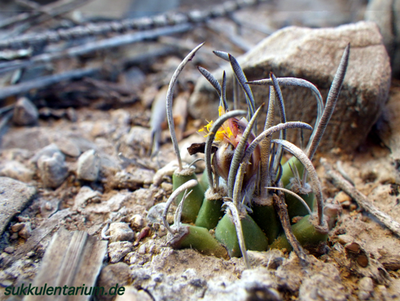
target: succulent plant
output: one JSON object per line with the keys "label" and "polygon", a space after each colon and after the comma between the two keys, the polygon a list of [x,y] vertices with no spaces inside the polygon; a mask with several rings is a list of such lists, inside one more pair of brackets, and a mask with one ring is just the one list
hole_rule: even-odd
{"label": "succulent plant", "polygon": [[[204,147],[206,168],[198,183],[193,167],[182,165],[172,117],[172,101],[174,87],[180,72],[200,48],[202,44],[191,51],[178,67],[171,80],[167,95],[167,114],[170,131],[179,166],[173,177],[173,185],[174,191],[166,205],[163,216],[163,221],[171,236],[170,245],[175,248],[191,247],[205,254],[213,254],[220,257],[233,256],[242,256],[249,267],[246,250],[255,250],[262,251],[270,248],[293,249],[302,261],[306,259],[303,248],[314,248],[327,240],[329,228],[324,216],[324,202],[321,185],[312,162],[313,157],[335,107],[343,82],[349,58],[350,44],[346,47],[325,104],[319,91],[313,84],[303,79],[288,77],[277,78],[271,73],[270,78],[248,82],[236,59],[228,53],[215,51],[216,55],[229,62],[234,72],[236,85],[242,88],[246,98],[247,110],[238,110],[238,96],[233,96],[233,111],[229,109],[226,97],[226,78],[224,72],[221,85],[206,69],[199,67],[199,71],[212,84],[220,98],[219,117],[215,122],[210,122],[198,131],[205,134],[206,140]],[[306,87],[312,91],[318,103],[318,111],[314,128],[307,124],[299,121],[288,121],[280,86],[295,86]],[[269,85],[270,92],[264,129],[257,131],[257,119],[261,118],[263,105],[256,110],[251,85]],[[285,139],[287,129],[313,130],[308,143],[304,150]],[[167,224],[166,215],[172,202],[176,202],[178,206],[173,225]],[[288,152],[294,156],[283,164],[283,151]],[[274,124],[275,108],[277,108],[281,123]],[[279,139],[271,138],[274,133],[279,133]],[[298,217],[295,224],[292,217]]]}

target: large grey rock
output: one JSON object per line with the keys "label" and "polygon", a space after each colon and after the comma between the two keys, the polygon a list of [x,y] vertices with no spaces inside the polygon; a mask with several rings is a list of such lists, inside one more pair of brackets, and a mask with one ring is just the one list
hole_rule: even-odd
{"label": "large grey rock", "polygon": [[393,70],[393,74],[396,78],[400,76],[400,0],[370,0],[365,12],[365,20],[375,22],[378,26],[383,37],[383,41],[391,60],[391,65]]}
{"label": "large grey rock", "polygon": [[[360,145],[379,116],[383,107],[387,100],[391,76],[390,62],[377,26],[371,22],[360,22],[353,24],[345,25],[334,28],[312,29],[308,28],[288,27],[278,31],[261,42],[253,49],[238,59],[248,79],[253,80],[268,78],[271,71],[278,77],[294,76],[305,79],[313,83],[320,89],[322,96],[326,97],[344,49],[351,42],[350,58],[342,91],[340,95],[336,109],[327,128],[319,150],[325,152],[335,148],[339,148],[346,152],[351,152]],[[313,125],[316,117],[317,107],[316,100],[307,89],[295,87],[287,88],[282,88],[285,101],[287,117],[290,122],[300,120]],[[194,117],[208,120],[216,118],[218,102],[217,95],[211,86],[205,79],[200,79],[190,100],[190,112]],[[253,92],[258,106],[268,99],[268,88],[264,86],[253,86]],[[227,92],[232,91],[231,83],[232,72],[229,66],[224,67],[227,72],[228,82]],[[295,142],[298,138],[298,131],[288,131],[288,140]],[[214,74],[217,78],[221,78],[222,70],[217,70]],[[228,93],[228,99],[232,98]]]}
{"label": "large grey rock", "polygon": [[12,219],[14,215],[22,211],[27,204],[31,199],[36,192],[35,188],[24,183],[7,177],[0,177],[0,236],[1,236],[8,223]]}

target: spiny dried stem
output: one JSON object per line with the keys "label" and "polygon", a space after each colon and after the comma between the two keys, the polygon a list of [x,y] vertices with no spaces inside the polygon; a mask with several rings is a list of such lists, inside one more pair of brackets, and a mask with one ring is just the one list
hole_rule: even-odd
{"label": "spiny dried stem", "polygon": [[[198,183],[196,180],[192,179],[183,184],[174,191],[170,196],[165,205],[164,210],[162,216],[162,220],[164,225],[169,232],[173,234],[174,232],[169,225],[167,221],[167,215],[169,208],[172,203],[178,196],[178,195],[187,190],[197,185]],[[185,197],[189,195],[185,193],[184,197],[181,201],[179,205],[181,205],[184,201]],[[180,222],[180,217],[179,220]]]}
{"label": "spiny dried stem", "polygon": [[228,179],[228,197],[232,197],[233,195],[233,189],[235,176],[242,158],[246,149],[246,145],[249,137],[251,133],[253,127],[261,110],[264,105],[263,103],[257,110],[249,122],[237,147],[236,147],[231,163],[229,170]]}
{"label": "spiny dried stem", "polygon": [[250,157],[252,153],[256,147],[265,137],[270,136],[274,133],[283,130],[281,129],[296,128],[301,128],[305,129],[312,130],[312,127],[306,123],[302,122],[287,122],[283,124],[281,124],[281,123],[265,130],[257,136],[249,146],[246,151],[245,156],[243,159],[243,162],[248,162]]}
{"label": "spiny dried stem", "polygon": [[[304,87],[310,89],[316,98],[317,102],[317,118],[316,125],[318,124],[319,120],[322,115],[324,109],[324,105],[322,96],[316,86],[310,82],[306,80],[298,78],[290,77],[278,77],[277,80],[279,85],[284,86],[295,86]],[[267,85],[272,86],[273,84],[272,79],[263,79],[259,80],[249,81],[248,84],[253,85]]]}
{"label": "spiny dried stem", "polygon": [[233,222],[235,226],[239,245],[240,248],[242,253],[246,268],[249,269],[251,268],[247,253],[244,237],[242,228],[241,221],[237,208],[233,202],[226,202],[225,204],[228,208],[230,210]]}
{"label": "spiny dried stem", "polygon": [[[279,84],[275,76],[271,71],[270,75],[277,98],[278,102],[279,111],[281,120],[281,124],[286,122],[286,117],[284,101],[282,93]],[[282,155],[283,153],[282,146],[278,146],[277,152],[276,153],[274,157],[275,160],[273,164],[272,170],[272,174],[276,174],[279,165],[281,161]],[[280,133],[279,139],[286,139],[286,131],[284,128]]]}
{"label": "spiny dried stem", "polygon": [[228,106],[226,96],[226,75],[225,71],[223,71],[222,82],[222,86],[221,97],[220,104],[226,112],[228,110]]}
{"label": "spiny dried stem", "polygon": [[215,89],[219,97],[221,98],[222,93],[222,89],[219,83],[215,77],[206,69],[200,66],[198,66],[198,69],[199,71]]}
{"label": "spiny dried stem", "polygon": [[[271,182],[270,167],[270,162],[271,144],[272,136],[267,136],[261,141],[260,145],[261,149],[260,154],[260,162],[261,160],[260,169],[260,181],[259,185],[260,189],[260,196],[264,199],[267,195],[267,190],[263,187],[270,186]],[[275,105],[276,95],[275,90],[273,86],[271,86],[270,91],[268,107],[267,116],[264,127],[264,131],[273,126],[275,109]]]}
{"label": "spiny dried stem", "polygon": [[293,144],[285,140],[276,139],[271,142],[276,143],[283,145],[283,147],[297,158],[303,165],[309,175],[311,186],[314,193],[317,201],[318,213],[318,220],[319,226],[324,226],[324,220],[323,213],[324,204],[321,185],[318,176],[314,167],[311,161],[303,151],[299,148]]}
{"label": "spiny dried stem", "polygon": [[[283,130],[281,129],[294,128],[303,128],[307,129],[312,130],[311,126],[305,123],[301,122],[287,122],[283,124],[279,124],[268,129],[264,131],[256,137],[248,147],[242,160],[242,163],[239,170],[243,168],[243,174],[245,169],[249,163],[250,158],[255,149],[265,137],[271,136],[273,133]],[[242,189],[241,185],[239,188]]]}
{"label": "spiny dried stem", "polygon": [[304,200],[304,199],[299,196],[299,195],[292,191],[288,189],[281,187],[265,187],[266,189],[271,190],[278,190],[289,194],[295,197],[298,201],[302,203],[307,210],[310,215],[312,212],[309,206]]}
{"label": "spiny dried stem", "polygon": [[229,54],[227,52],[219,51],[213,51],[214,54],[218,57],[228,62],[230,61],[229,58]]}
{"label": "spiny dried stem", "polygon": [[350,44],[348,44],[345,49],[340,62],[339,66],[335,75],[330,89],[328,94],[325,108],[319,123],[317,127],[310,137],[310,142],[306,149],[306,153],[309,158],[312,159],[321,140],[325,130],[329,122],[334,110],[342,87],[348,64],[350,51]]}
{"label": "spiny dried stem", "polygon": [[234,203],[237,208],[242,200],[242,186],[244,178],[245,172],[245,170],[247,166],[247,164],[243,163],[241,163],[238,170],[236,174],[235,181],[233,189],[233,203]]}
{"label": "spiny dried stem", "polygon": [[172,143],[173,143],[174,150],[177,157],[178,162],[179,166],[179,171],[182,170],[182,162],[179,149],[178,142],[176,136],[175,127],[172,112],[172,108],[173,94],[176,83],[179,75],[188,62],[193,58],[196,53],[205,43],[201,43],[190,52],[184,59],[177,68],[174,73],[170,81],[169,86],[167,93],[166,100],[166,109],[168,125],[170,130]]}
{"label": "spiny dried stem", "polygon": [[246,84],[247,80],[247,79],[242,69],[237,61],[235,57],[234,57],[230,54],[228,54],[229,60],[232,67],[234,73],[239,83],[245,94],[245,96],[249,112],[248,117],[248,119],[251,119],[254,114],[255,110],[255,101],[252,92],[250,88],[251,87]]}

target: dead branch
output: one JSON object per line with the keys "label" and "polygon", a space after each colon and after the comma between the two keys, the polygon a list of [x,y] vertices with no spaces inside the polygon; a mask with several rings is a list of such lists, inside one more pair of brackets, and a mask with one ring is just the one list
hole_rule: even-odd
{"label": "dead branch", "polygon": [[47,5],[41,6],[31,1],[26,1],[20,0],[18,4],[24,4],[34,10],[31,12],[25,12],[17,15],[13,17],[8,18],[0,22],[0,28],[6,27],[22,22],[26,22],[33,18],[43,17],[37,22],[43,22],[51,18],[61,15],[65,14],[83,5],[92,0],[61,0],[51,3]]}
{"label": "dead branch", "polygon": [[52,53],[46,53],[32,57],[30,60],[24,61],[18,60],[4,63],[0,63],[0,74],[6,72],[12,71],[20,68],[24,68],[53,61],[54,60],[61,59],[67,57],[74,57],[86,54],[92,52],[121,46],[156,38],[160,36],[184,32],[193,28],[192,24],[182,24],[180,25],[155,29],[134,33],[116,36],[111,38],[84,44],[84,45],[73,47],[64,51]]}
{"label": "dead branch", "polygon": [[239,9],[267,1],[265,0],[238,0],[234,1],[229,1],[204,11],[191,11],[187,13],[162,14],[151,18],[126,19],[119,21],[105,22],[101,24],[91,24],[78,26],[68,29],[63,29],[46,31],[42,33],[28,34],[13,38],[8,39],[0,42],[0,50],[5,49],[18,49],[30,47],[36,47],[50,43],[58,42],[64,40],[68,40],[84,38],[90,36],[106,35],[112,33],[120,33],[132,30],[144,30],[152,28],[171,26],[175,25],[192,23],[194,24],[203,23],[210,19],[226,16]]}
{"label": "dead branch", "polygon": [[65,209],[57,212],[46,220],[38,227],[34,230],[33,230],[32,234],[24,244],[11,256],[6,258],[2,263],[2,267],[7,266],[12,263],[18,260],[24,256],[30,251],[34,249],[48,234],[54,230],[54,228],[58,227],[60,222],[65,218],[71,214],[71,209]]}
{"label": "dead branch", "polygon": [[279,217],[287,239],[291,246],[303,265],[307,264],[307,258],[305,253],[302,247],[293,233],[291,229],[290,221],[286,203],[285,202],[281,195],[274,194],[273,196],[274,206],[277,213]]}
{"label": "dead branch", "polygon": [[29,91],[33,89],[37,89],[45,87],[50,85],[55,84],[61,81],[88,76],[100,71],[100,68],[87,68],[85,69],[78,69],[69,71],[54,75],[41,77],[41,78],[25,82],[8,87],[2,88],[0,91],[0,99],[3,99],[7,97],[19,94],[27,93]]}
{"label": "dead branch", "polygon": [[330,180],[332,180],[334,185],[345,192],[353,198],[361,208],[372,215],[380,221],[384,225],[394,233],[400,237],[400,224],[394,220],[387,214],[381,211],[372,204],[370,200],[352,185],[338,172],[334,170],[330,164],[322,157],[321,162],[325,169],[327,175]]}

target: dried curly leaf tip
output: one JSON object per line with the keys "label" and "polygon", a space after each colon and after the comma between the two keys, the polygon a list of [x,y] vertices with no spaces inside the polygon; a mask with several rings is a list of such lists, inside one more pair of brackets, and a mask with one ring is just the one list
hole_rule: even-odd
{"label": "dried curly leaf tip", "polygon": [[177,68],[174,73],[170,81],[169,86],[167,93],[166,100],[166,108],[168,125],[170,130],[172,143],[173,143],[174,150],[176,154],[179,166],[179,170],[182,170],[182,162],[181,158],[177,139],[175,131],[175,126],[172,113],[172,108],[173,94],[176,83],[179,75],[188,62],[192,59],[198,50],[202,47],[204,42],[193,49],[184,59]]}
{"label": "dried curly leaf tip", "polygon": [[[179,195],[180,194],[187,190],[195,187],[198,183],[195,179],[192,179],[187,181],[181,185],[172,193],[167,202],[164,208],[162,216],[162,220],[164,225],[169,232],[173,233],[167,221],[167,213],[171,204],[172,204]],[[189,194],[184,194],[182,201],[184,201],[188,195]]]}

